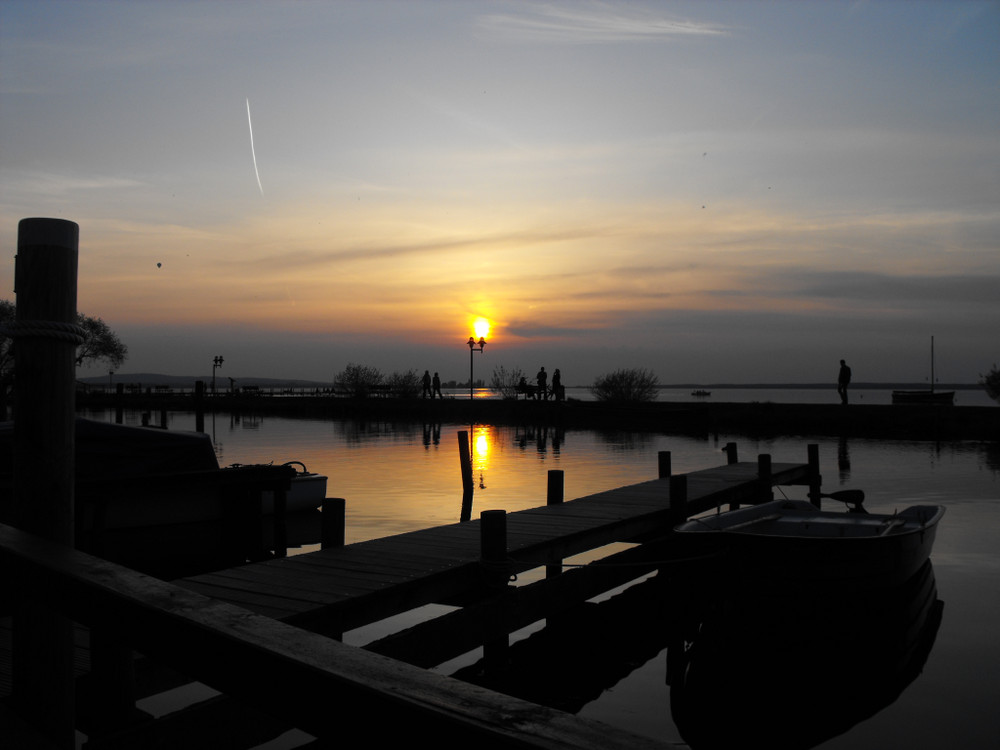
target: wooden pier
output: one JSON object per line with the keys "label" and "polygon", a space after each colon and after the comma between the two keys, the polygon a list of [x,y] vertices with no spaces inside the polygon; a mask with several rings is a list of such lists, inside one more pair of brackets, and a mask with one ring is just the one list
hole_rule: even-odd
{"label": "wooden pier", "polygon": [[[658,479],[562,502],[560,482],[550,482],[549,505],[513,513],[485,510],[479,519],[192,576],[168,584],[7,527],[0,527],[0,593],[18,603],[30,599],[62,602],[61,608],[89,630],[91,649],[86,693],[115,695],[86,721],[97,730],[88,742],[88,748],[135,748],[167,736],[197,735],[238,715],[240,727],[263,719],[282,728],[297,727],[324,740],[343,738],[357,718],[377,714],[392,718],[376,727],[366,719],[364,733],[372,739],[397,741],[423,731],[446,744],[473,741],[484,747],[566,748],[653,748],[667,745],[426,670],[482,646],[485,664],[503,664],[510,632],[543,618],[555,618],[593,597],[668,565],[681,552],[672,547],[668,534],[676,521],[702,512],[770,500],[773,485],[806,485],[817,503],[821,491],[817,449],[809,445],[809,463],[773,463],[766,454],[754,462],[738,462],[732,449],[729,464],[672,477],[669,454],[661,454]],[[190,716],[136,721],[134,652],[225,693],[209,708],[192,707]],[[343,645],[336,635],[428,603],[452,604],[455,610],[360,648]],[[589,564],[560,569],[565,558],[619,542],[633,543]],[[543,566],[548,575],[532,584],[510,586],[512,576]]]}

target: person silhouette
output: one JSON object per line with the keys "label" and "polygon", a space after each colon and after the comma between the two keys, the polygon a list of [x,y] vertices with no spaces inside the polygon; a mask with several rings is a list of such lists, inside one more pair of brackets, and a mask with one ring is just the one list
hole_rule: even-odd
{"label": "person silhouette", "polygon": [[443,396],[441,392],[441,383],[438,372],[435,372],[433,378],[433,387],[431,397],[433,401],[435,394],[439,397],[443,399]]}
{"label": "person silhouette", "polygon": [[547,375],[543,366],[537,374],[536,378],[538,389],[538,398],[547,400],[548,396],[547,387]]}
{"label": "person silhouette", "polygon": [[563,396],[561,382],[561,374],[559,369],[557,368],[554,372],[552,377],[551,386],[552,393],[555,400],[561,401]]}
{"label": "person silhouette", "polygon": [[841,399],[841,403],[846,405],[848,402],[847,390],[852,376],[851,368],[846,364],[845,360],[841,359],[839,372],[837,390]]}
{"label": "person silhouette", "polygon": [[431,390],[431,377],[428,370],[425,370],[422,379],[422,385],[423,389],[422,394],[422,398],[427,398],[429,394],[433,399],[433,394]]}

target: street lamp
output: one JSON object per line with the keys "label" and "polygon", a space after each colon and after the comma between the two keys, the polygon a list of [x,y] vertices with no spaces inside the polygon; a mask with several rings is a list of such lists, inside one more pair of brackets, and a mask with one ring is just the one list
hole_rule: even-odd
{"label": "street lamp", "polygon": [[216,392],[216,369],[221,367],[224,361],[222,356],[215,356],[213,362],[213,375],[212,388],[213,396]]}
{"label": "street lamp", "polygon": [[484,337],[481,336],[478,342],[471,335],[467,343],[470,350],[470,400],[473,399],[473,387],[474,383],[473,368],[474,360],[472,354],[477,351],[482,353],[487,342]]}

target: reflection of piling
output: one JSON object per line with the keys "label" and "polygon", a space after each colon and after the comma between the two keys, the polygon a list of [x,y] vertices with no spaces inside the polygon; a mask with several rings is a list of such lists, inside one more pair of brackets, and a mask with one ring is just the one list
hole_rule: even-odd
{"label": "reflection of piling", "polygon": [[463,488],[461,519],[465,521],[470,519],[473,499],[474,485],[469,431],[458,431],[458,438]]}
{"label": "reflection of piling", "polygon": [[[75,347],[83,341],[83,331],[76,325],[77,277],[79,227],[75,223],[58,219],[25,219],[20,222],[15,277],[16,319],[12,334],[17,341],[15,354],[17,375],[14,456],[14,521],[22,529],[71,547],[74,543]],[[72,625],[65,616],[34,601],[16,607],[13,625],[13,699],[33,724],[60,747],[73,747],[75,714]]]}

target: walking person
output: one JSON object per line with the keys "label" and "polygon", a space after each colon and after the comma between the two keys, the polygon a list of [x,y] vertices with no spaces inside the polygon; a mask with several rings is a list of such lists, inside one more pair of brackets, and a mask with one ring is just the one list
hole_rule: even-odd
{"label": "walking person", "polygon": [[846,405],[848,402],[848,398],[847,394],[848,386],[851,380],[851,369],[842,358],[840,361],[840,368],[838,376],[838,382],[837,389],[841,399],[841,403]]}
{"label": "walking person", "polygon": [[563,394],[561,382],[561,374],[559,369],[557,368],[553,374],[551,383],[553,396],[556,401],[560,401],[563,400]]}
{"label": "walking person", "polygon": [[423,389],[422,394],[422,398],[426,398],[430,395],[431,398],[433,398],[433,393],[431,389],[431,377],[428,370],[425,370],[422,379],[422,385]]}
{"label": "walking person", "polygon": [[538,389],[538,395],[539,399],[548,400],[547,381],[547,374],[544,367],[542,367],[536,376],[536,380]]}
{"label": "walking person", "polygon": [[443,396],[441,392],[441,383],[439,375],[436,371],[433,377],[433,386],[431,395],[432,401],[435,395],[443,400]]}

